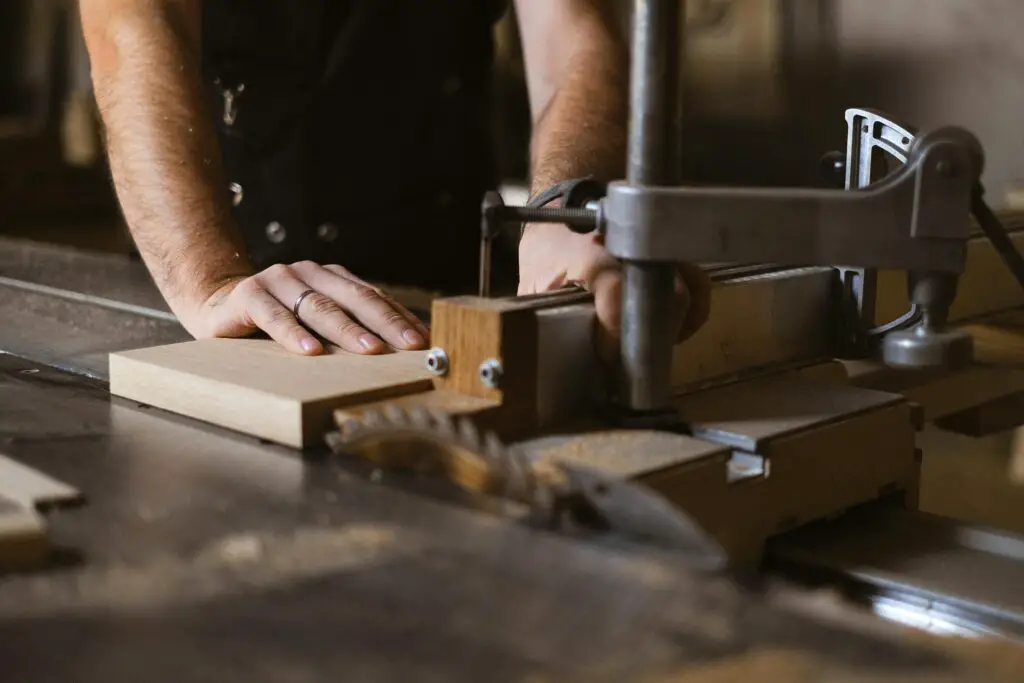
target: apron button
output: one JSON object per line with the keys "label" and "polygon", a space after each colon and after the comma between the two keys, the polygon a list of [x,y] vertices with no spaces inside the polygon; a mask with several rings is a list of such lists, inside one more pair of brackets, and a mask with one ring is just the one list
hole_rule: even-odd
{"label": "apron button", "polygon": [[237,207],[242,203],[244,195],[244,189],[240,183],[233,182],[229,184],[229,189],[232,194],[232,206]]}
{"label": "apron button", "polygon": [[330,243],[335,241],[338,236],[338,227],[332,223],[326,223],[321,225],[317,229],[317,237],[324,242]]}
{"label": "apron button", "polygon": [[453,195],[449,192],[443,191],[435,197],[435,207],[441,210],[447,210],[451,208],[453,204]]}
{"label": "apron button", "polygon": [[268,224],[265,230],[267,238],[269,241],[275,244],[280,244],[286,239],[286,232],[283,226],[279,222],[275,221]]}

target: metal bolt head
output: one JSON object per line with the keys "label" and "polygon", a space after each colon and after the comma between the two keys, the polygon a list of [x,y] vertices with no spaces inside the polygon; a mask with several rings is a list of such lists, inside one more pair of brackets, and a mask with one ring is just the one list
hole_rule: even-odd
{"label": "metal bolt head", "polygon": [[280,244],[285,240],[286,236],[285,228],[278,222],[274,221],[266,226],[266,234],[269,241],[275,244]]}
{"label": "metal bolt head", "polygon": [[449,362],[446,352],[441,348],[435,347],[430,350],[426,357],[426,367],[429,372],[436,376],[444,376],[448,373]]}
{"label": "metal bolt head", "polygon": [[496,389],[500,388],[503,372],[503,368],[500,362],[496,359],[490,359],[483,362],[478,369],[478,375],[481,382],[486,388],[492,389]]}
{"label": "metal bolt head", "polygon": [[229,184],[229,189],[232,194],[232,205],[235,207],[239,206],[242,202],[244,197],[244,187],[239,183],[233,182]]}

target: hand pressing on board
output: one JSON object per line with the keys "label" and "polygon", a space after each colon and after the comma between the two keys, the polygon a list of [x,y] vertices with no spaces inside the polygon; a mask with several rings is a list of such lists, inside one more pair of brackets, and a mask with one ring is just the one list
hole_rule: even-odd
{"label": "hand pressing on board", "polygon": [[196,337],[244,337],[262,330],[290,351],[304,355],[316,355],[323,352],[323,344],[315,335],[348,351],[361,354],[376,354],[384,352],[390,347],[401,350],[425,349],[429,341],[429,332],[416,316],[385,293],[337,265],[321,265],[308,261],[288,265],[276,264],[253,276],[234,278],[220,288],[183,322]]}
{"label": "hand pressing on board", "polygon": [[[599,326],[597,342],[601,355],[608,359],[614,358],[618,349],[620,326],[622,275],[621,264],[606,251],[601,236],[594,234],[578,234],[561,225],[542,224],[525,227],[519,250],[520,278],[518,293],[522,295],[551,291],[573,283],[579,284],[593,294]],[[682,313],[677,341],[685,341],[703,326],[709,316],[711,280],[698,265],[684,264],[679,266],[676,284],[677,302]]]}

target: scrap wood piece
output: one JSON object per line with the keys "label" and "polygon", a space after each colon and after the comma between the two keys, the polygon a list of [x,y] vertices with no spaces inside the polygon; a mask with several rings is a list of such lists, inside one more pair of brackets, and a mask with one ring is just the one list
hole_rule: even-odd
{"label": "scrap wood piece", "polygon": [[48,554],[47,530],[44,521],[36,511],[0,497],[0,572],[23,569],[40,564]]}
{"label": "scrap wood piece", "polygon": [[0,454],[0,571],[24,569],[39,565],[46,559],[49,549],[46,524],[38,510],[51,507],[82,502],[82,496],[78,490]]}
{"label": "scrap wood piece", "polygon": [[332,412],[341,407],[387,399],[433,389],[423,352],[402,351],[372,356],[353,354],[333,347],[319,357],[292,354],[272,340],[248,339],[208,339],[111,354],[110,359],[110,392],[115,395],[298,449],[319,444],[333,425]]}
{"label": "scrap wood piece", "polygon": [[82,494],[77,490],[42,473],[0,454],[0,496],[10,502],[26,509],[42,509],[81,502]]}

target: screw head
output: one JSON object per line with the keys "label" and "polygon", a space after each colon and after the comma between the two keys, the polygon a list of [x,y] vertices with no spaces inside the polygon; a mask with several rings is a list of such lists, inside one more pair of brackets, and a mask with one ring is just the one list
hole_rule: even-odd
{"label": "screw head", "polygon": [[278,222],[274,221],[266,226],[266,235],[269,241],[275,244],[280,244],[285,240],[286,236],[285,228]]}
{"label": "screw head", "polygon": [[443,376],[447,374],[449,365],[447,354],[442,348],[435,347],[430,350],[426,357],[426,367],[429,372],[436,376]]}
{"label": "screw head", "polygon": [[503,368],[500,362],[496,359],[490,359],[485,361],[479,366],[478,375],[481,382],[487,389],[499,389],[503,372]]}

